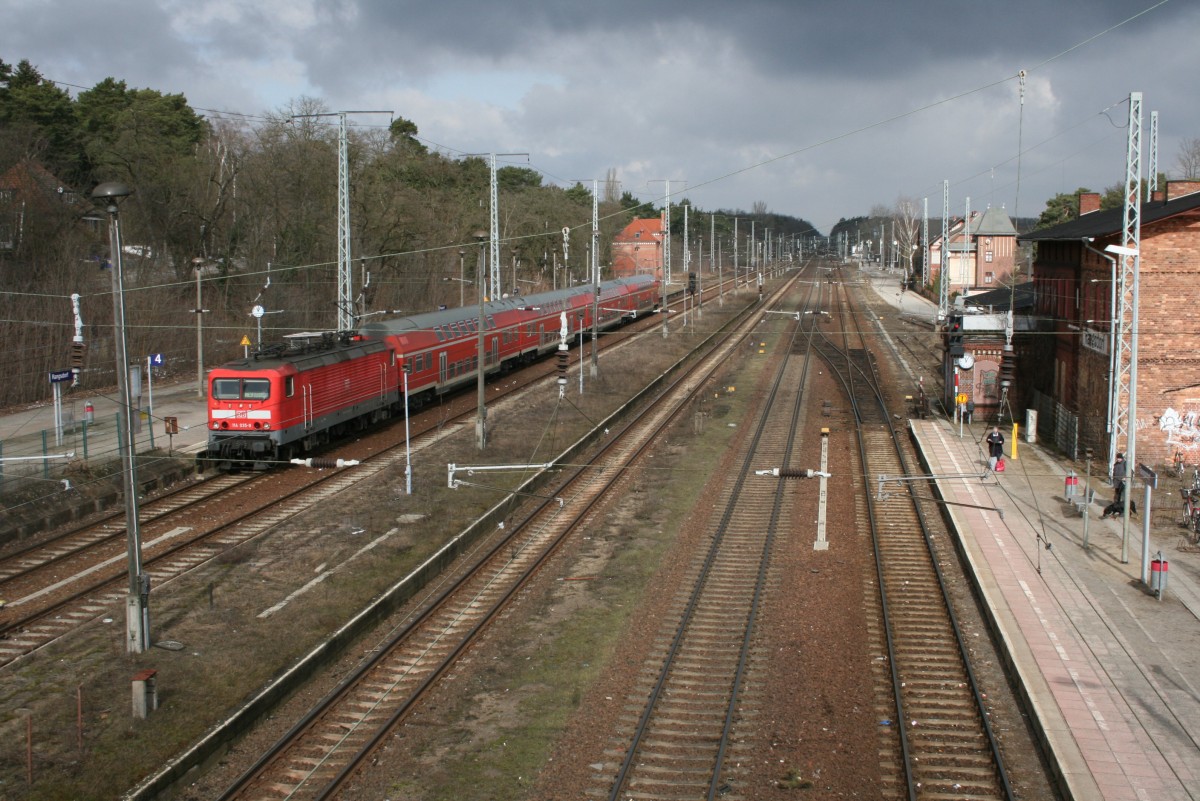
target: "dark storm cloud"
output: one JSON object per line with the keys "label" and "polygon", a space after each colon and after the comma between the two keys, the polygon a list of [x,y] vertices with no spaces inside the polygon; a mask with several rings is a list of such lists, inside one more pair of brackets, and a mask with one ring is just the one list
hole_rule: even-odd
{"label": "dark storm cloud", "polygon": [[[184,93],[195,106],[258,113],[310,95],[330,109],[389,109],[417,123],[423,137],[451,152],[524,151],[550,181],[602,176],[612,167],[630,192],[660,192],[659,177],[686,180],[686,194],[710,208],[746,208],[760,199],[772,209],[807,216],[822,227],[903,196],[940,198],[942,179],[950,180],[956,210],[965,197],[1017,204],[1017,147],[1021,141],[1020,207],[1035,213],[1048,196],[1084,185],[1098,190],[1119,181],[1123,170],[1126,99],[1130,90],[1145,91],[1146,110],[1162,111],[1159,164],[1172,165],[1180,139],[1200,136],[1200,111],[1194,101],[1195,31],[1200,30],[1200,5],[1193,0],[1095,1],[792,2],[779,0],[578,3],[380,0],[137,0],[113,6],[86,5],[76,0],[0,0],[0,59],[28,58],[50,77],[90,86],[110,74],[137,85]],[[1030,69],[1023,107],[1014,75]]]}
{"label": "dark storm cloud", "polygon": [[[895,68],[1003,55],[1013,61],[1044,58],[1128,18],[1143,8],[1121,0],[1054,2],[1023,0],[1008,3],[940,0],[918,2],[794,2],[770,0],[730,3],[725,0],[696,0],[685,3],[651,3],[622,0],[606,3],[547,3],[531,0],[501,3],[460,0],[432,3],[364,0],[344,31],[348,37],[364,37],[379,45],[391,42],[390,54],[417,73],[424,59],[456,54],[460,58],[499,61],[534,59],[567,42],[597,50],[623,50],[626,42],[655,42],[669,48],[679,28],[700,27],[749,57],[762,71],[871,76]],[[1110,47],[1133,32],[1118,30],[1106,40]],[[1148,15],[1145,24],[1154,25],[1155,16]]]}

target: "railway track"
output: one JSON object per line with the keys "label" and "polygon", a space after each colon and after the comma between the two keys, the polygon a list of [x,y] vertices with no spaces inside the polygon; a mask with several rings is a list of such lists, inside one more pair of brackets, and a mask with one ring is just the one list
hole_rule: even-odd
{"label": "railway track", "polygon": [[[250,475],[224,474],[145,501],[138,510],[143,572],[151,577],[152,590],[216,556],[258,536],[286,518],[303,513],[352,483],[383,471],[406,457],[402,441],[398,442],[392,427],[372,432],[352,445],[333,449],[328,458],[356,458],[362,462],[351,475],[341,476],[328,472],[289,470]],[[0,557],[0,597],[6,600],[0,612],[0,669],[103,614],[110,614],[128,593],[128,534],[123,512],[114,512]],[[411,450],[418,451],[447,428],[468,420],[476,411],[472,400],[461,396],[411,417]],[[555,363],[545,359],[513,375],[491,399],[493,403],[554,375]],[[657,326],[657,322],[646,318],[620,330],[635,333]],[[623,337],[602,342],[606,349],[622,345]],[[586,357],[586,349],[576,349],[576,366]],[[705,292],[711,301],[720,291],[715,287]],[[682,292],[671,303],[681,304]]]}
{"label": "railway track", "polygon": [[[911,456],[892,424],[888,395],[879,378],[873,356],[860,333],[865,329],[850,294],[833,286],[832,313],[843,334],[838,338],[822,332],[812,343],[843,386],[857,425],[863,486],[876,564],[882,652],[887,654],[885,680],[877,695],[878,716],[891,725],[881,726],[880,768],[888,798],[918,799],[1009,799],[1013,797],[997,742],[977,683],[923,515],[915,497]],[[871,482],[880,475],[893,477],[878,497]]]}
{"label": "railway track", "polygon": [[523,521],[488,541],[482,557],[441,582],[447,588],[423,602],[414,617],[381,644],[360,665],[220,796],[224,799],[330,798],[344,788],[395,728],[505,610],[516,595],[553,556],[562,543],[588,521],[597,506],[610,499],[644,451],[685,411],[696,388],[713,374],[752,330],[760,314],[749,314],[733,335],[724,339],[634,421],[613,436],[602,451],[572,473],[551,499],[542,499]]}
{"label": "railway track", "polygon": [[739,472],[729,480],[705,548],[691,567],[687,591],[679,594],[664,621],[666,625],[626,698],[625,715],[596,768],[588,795],[616,800],[630,798],[681,799],[736,797],[743,773],[735,756],[738,728],[755,715],[748,711],[744,694],[761,604],[767,591],[771,560],[781,522],[790,518],[792,493],[777,479],[756,477],[754,469],[766,464],[790,467],[809,359],[789,359],[786,348],[773,355],[775,375],[753,434],[739,447]]}

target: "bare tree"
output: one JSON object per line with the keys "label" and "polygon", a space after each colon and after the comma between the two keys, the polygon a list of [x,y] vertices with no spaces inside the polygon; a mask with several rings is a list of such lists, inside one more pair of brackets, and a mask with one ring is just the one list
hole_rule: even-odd
{"label": "bare tree", "polygon": [[1177,158],[1177,165],[1183,179],[1193,180],[1200,178],[1200,137],[1182,140]]}
{"label": "bare tree", "polygon": [[920,233],[918,204],[915,199],[901,196],[897,198],[893,211],[894,231],[896,246],[905,266],[905,285],[909,285],[913,272],[914,255],[920,244],[919,239]]}
{"label": "bare tree", "polygon": [[600,201],[607,204],[616,203],[620,200],[620,183],[617,176],[617,172],[616,168],[609,168],[606,174],[603,191]]}

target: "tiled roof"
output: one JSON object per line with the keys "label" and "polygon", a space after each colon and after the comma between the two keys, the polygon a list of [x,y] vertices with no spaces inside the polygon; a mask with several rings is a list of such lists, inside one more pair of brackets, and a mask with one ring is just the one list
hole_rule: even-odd
{"label": "tiled roof", "polygon": [[653,241],[662,236],[662,224],[660,218],[640,218],[632,221],[616,236],[614,241],[621,242],[628,242]]}
{"label": "tiled roof", "polygon": [[[1124,227],[1124,208],[1116,208],[1084,214],[1076,219],[1047,228],[1030,232],[1019,237],[1019,241],[1058,241],[1067,240],[1076,241],[1086,237],[1105,237],[1120,233]],[[1154,222],[1185,212],[1200,208],[1200,192],[1168,201],[1153,201],[1143,204],[1141,210],[1141,223],[1143,227]]]}

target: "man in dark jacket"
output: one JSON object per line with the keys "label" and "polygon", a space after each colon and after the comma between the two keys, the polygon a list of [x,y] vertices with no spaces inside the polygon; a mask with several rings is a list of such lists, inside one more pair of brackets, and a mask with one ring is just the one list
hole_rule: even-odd
{"label": "man in dark jacket", "polygon": [[989,469],[995,470],[999,459],[1003,457],[1004,436],[999,431],[998,427],[994,426],[992,430],[986,438],[989,451]]}
{"label": "man in dark jacket", "polygon": [[1123,453],[1117,453],[1112,470],[1112,481],[1114,489],[1114,503],[1119,504],[1123,504],[1127,470],[1127,466]]}

